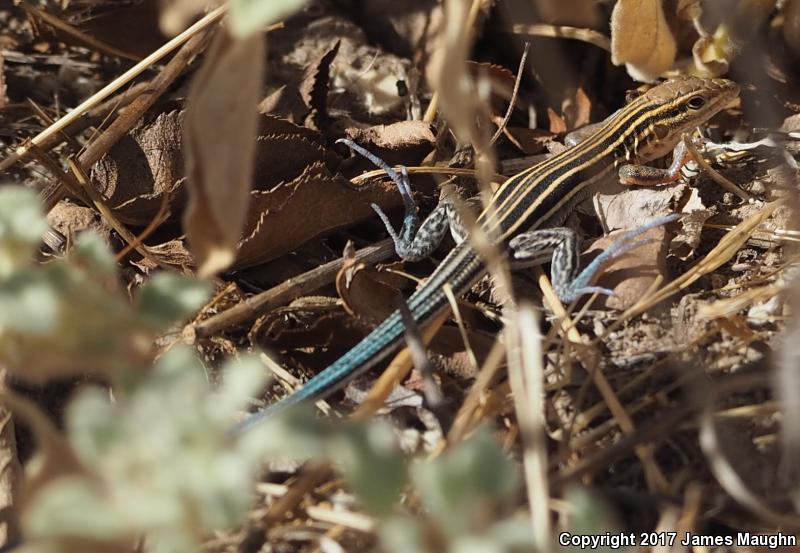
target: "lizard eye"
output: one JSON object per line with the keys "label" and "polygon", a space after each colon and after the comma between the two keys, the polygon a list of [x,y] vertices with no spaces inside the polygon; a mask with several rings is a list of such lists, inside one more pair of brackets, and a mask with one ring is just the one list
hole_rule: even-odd
{"label": "lizard eye", "polygon": [[705,104],[705,99],[701,96],[695,96],[690,98],[687,103],[689,108],[695,110],[701,109]]}

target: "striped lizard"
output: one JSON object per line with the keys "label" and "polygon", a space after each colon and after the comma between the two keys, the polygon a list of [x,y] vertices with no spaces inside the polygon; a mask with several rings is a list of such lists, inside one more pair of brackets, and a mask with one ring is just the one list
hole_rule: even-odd
{"label": "striped lizard", "polygon": [[[730,80],[683,77],[661,83],[633,100],[601,123],[580,143],[506,180],[493,194],[490,201],[477,218],[479,227],[518,262],[532,261],[552,252],[551,277],[555,291],[563,301],[569,302],[584,294],[596,292],[610,294],[609,290],[589,285],[603,263],[626,251],[625,243],[645,230],[675,218],[662,218],[628,233],[579,273],[579,239],[573,230],[560,226],[575,203],[589,195],[599,182],[617,169],[622,184],[656,184],[676,180],[687,157],[682,137],[729,105],[739,94],[739,87]],[[457,295],[462,294],[487,273],[484,263],[465,237],[452,204],[443,201],[420,226],[410,191],[407,173],[400,175],[363,149],[349,142],[350,147],[386,169],[398,185],[406,206],[406,214],[400,233],[395,232],[385,214],[374,206],[394,241],[397,253],[406,260],[420,260],[433,252],[449,226],[457,244],[424,283],[408,298],[408,306],[415,321],[422,324],[446,310],[449,304],[443,287],[448,283]],[[402,343],[405,329],[400,312],[396,310],[352,349],[286,398],[244,420],[238,429],[243,430],[289,406],[325,397],[393,353]],[[663,157],[674,149],[673,162],[669,169],[655,169],[641,164]]]}

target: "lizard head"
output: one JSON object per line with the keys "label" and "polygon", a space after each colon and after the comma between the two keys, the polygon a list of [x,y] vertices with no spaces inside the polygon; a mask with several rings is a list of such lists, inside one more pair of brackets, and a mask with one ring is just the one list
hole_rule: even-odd
{"label": "lizard head", "polygon": [[737,84],[727,79],[713,79],[690,76],[668,80],[654,87],[643,94],[633,102],[642,106],[642,118],[646,125],[646,135],[642,141],[644,147],[637,149],[637,158],[652,159],[665,155],[680,141],[683,134],[690,132],[730,105],[739,96],[739,88]]}

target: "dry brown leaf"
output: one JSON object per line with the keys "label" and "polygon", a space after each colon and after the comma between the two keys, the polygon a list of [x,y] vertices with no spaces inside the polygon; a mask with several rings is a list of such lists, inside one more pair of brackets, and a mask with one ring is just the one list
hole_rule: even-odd
{"label": "dry brown leaf", "polygon": [[387,283],[381,272],[364,264],[355,261],[351,253],[336,276],[336,287],[345,309],[351,316],[362,319],[371,324],[378,324],[387,317],[397,308],[399,297],[398,288]]}
{"label": "dry brown leaf", "polygon": [[184,114],[178,110],[159,115],[152,123],[138,126],[122,139],[92,167],[91,174],[92,179],[108,206],[120,221],[134,225],[147,225],[158,211],[164,194],[172,194],[171,206],[173,210],[179,210],[185,205],[184,178],[184,157],[181,139]]}
{"label": "dry brown leaf", "polygon": [[[142,58],[148,55],[166,42],[167,38],[159,27],[159,0],[120,1],[116,0],[94,0],[89,2],[65,2],[68,6],[64,13],[68,22],[76,26],[81,31],[109,45],[128,53]],[[76,43],[75,38],[65,33],[55,30],[56,37],[68,44]],[[86,46],[81,42],[77,42],[81,46]]]}
{"label": "dry brown leaf", "polygon": [[[540,129],[531,129],[523,127],[505,127],[503,133],[513,145],[526,155],[533,155],[541,153],[546,150],[546,144],[553,141],[558,134]],[[498,125],[501,122],[497,121]]]}
{"label": "dry brown leaf", "polygon": [[331,172],[335,171],[342,160],[334,152],[298,134],[283,134],[279,135],[260,136],[257,141],[257,148],[253,186],[257,190],[268,191],[281,183],[288,182],[300,176],[306,168],[315,163],[320,163]]}
{"label": "dry brown leaf", "polygon": [[702,236],[702,232],[705,221],[714,214],[709,211],[697,211],[680,220],[681,228],[670,242],[670,253],[681,260],[687,260],[693,256],[700,243]]}
{"label": "dry brown leaf", "polygon": [[387,125],[380,125],[362,129],[351,128],[346,131],[347,137],[380,157],[390,165],[399,164],[416,164],[432,151],[436,139],[431,126],[422,121],[403,121]]}
{"label": "dry brown leaf", "polygon": [[321,162],[314,162],[297,178],[267,191],[254,191],[248,217],[247,234],[240,242],[235,267],[240,268],[252,266],[275,258],[293,250],[308,240],[359,221],[376,217],[369,204],[376,203],[386,210],[401,205],[401,198],[392,185],[368,185],[356,187],[343,177],[332,175]]}
{"label": "dry brown leaf", "polygon": [[431,353],[435,354],[432,360],[440,368],[451,374],[464,378],[474,378],[478,369],[484,362],[496,340],[496,336],[467,327],[467,338],[470,347],[477,361],[478,367],[473,364],[472,357],[467,351],[464,341],[464,337],[458,327],[454,325],[443,325],[431,342],[429,346]]}
{"label": "dry brown leaf", "polygon": [[[639,241],[648,241],[635,249],[607,264],[598,280],[598,285],[613,290],[615,295],[601,298],[607,308],[624,310],[636,304],[651,287],[656,278],[665,278],[667,274],[666,263],[667,250],[666,245],[666,230],[663,225],[649,230],[636,239]],[[619,232],[596,240],[587,252],[602,251],[611,246],[619,237]]]}
{"label": "dry brown leaf", "polygon": [[327,100],[332,63],[339,51],[341,41],[336,41],[331,47],[310,64],[303,81],[300,86],[299,91],[301,97],[310,111],[306,119],[306,126],[316,130],[326,129],[328,120],[327,107]]}
{"label": "dry brown leaf", "polygon": [[[514,73],[505,67],[500,65],[482,62],[467,61],[467,69],[474,80],[485,79],[490,84],[492,93],[491,100],[493,114],[503,116],[507,107],[505,103],[511,100],[516,82],[516,77]],[[520,101],[518,97],[517,101],[518,105]]]}
{"label": "dry brown leaf", "polygon": [[574,130],[583,127],[591,122],[591,115],[592,103],[582,87],[578,87],[575,93],[574,99],[569,99],[569,102],[564,106],[563,113],[569,129]]}
{"label": "dry brown leaf", "polygon": [[262,84],[265,45],[263,33],[257,33],[245,39],[235,40],[223,29],[219,29],[202,67],[194,79],[188,99],[184,130],[187,181],[189,188],[189,205],[184,217],[184,225],[191,249],[198,263],[200,275],[208,276],[228,267],[235,258],[237,245],[244,226],[253,174],[258,122],[256,109]]}
{"label": "dry brown leaf", "polygon": [[607,231],[621,229],[633,229],[644,225],[656,218],[673,213],[675,209],[689,189],[685,184],[674,184],[668,186],[653,188],[630,188],[619,190],[603,191],[597,194],[595,205],[599,216]]}
{"label": "dry brown leaf", "polygon": [[693,59],[698,75],[711,78],[723,75],[728,71],[730,64],[730,59],[732,56],[730,36],[726,27],[720,26],[713,36],[705,37],[699,37],[692,47]]}
{"label": "dry brown leaf", "polygon": [[80,233],[90,229],[107,240],[110,238],[111,228],[95,209],[79,205],[63,199],[51,209],[47,216],[48,224],[63,235],[72,244]]}
{"label": "dry brown leaf", "polygon": [[547,112],[548,117],[549,121],[549,131],[554,134],[562,134],[567,132],[567,125],[563,118],[556,113],[555,111],[548,107]]}
{"label": "dry brown leaf", "polygon": [[321,369],[341,355],[363,338],[369,330],[348,314],[343,311],[334,298],[319,297],[317,298],[303,298],[286,307],[276,309],[258,319],[249,333],[250,340],[253,345],[269,351],[279,352],[292,358],[304,365]]}
{"label": "dry brown leaf", "polygon": [[287,119],[264,113],[259,119],[259,137],[263,137],[279,135],[297,135],[319,145],[325,145],[325,138],[317,131],[298,125]]}
{"label": "dry brown leaf", "polygon": [[435,143],[435,136],[430,125],[422,121],[403,121],[392,124],[374,126],[366,129],[348,129],[347,136],[367,149],[376,148],[394,150],[422,145],[431,146]]}
{"label": "dry brown leaf", "polygon": [[636,80],[650,82],[672,67],[677,51],[677,45],[667,23],[661,0],[617,0],[611,16],[611,38],[612,62],[616,65],[625,64],[629,75]]}
{"label": "dry brown leaf", "polygon": [[[110,152],[98,161],[92,169],[92,177],[107,203],[118,219],[127,224],[143,226],[149,223],[159,210],[164,194],[170,194],[170,210],[179,214],[186,204],[183,145],[181,139],[184,116],[183,112],[173,111],[158,116],[151,122],[138,126],[112,148]],[[318,132],[294,124],[287,120],[269,115],[260,115],[253,187],[267,188],[298,176],[307,165],[321,159],[333,170],[339,165],[340,158],[331,151],[323,148],[324,140]]]}
{"label": "dry brown leaf", "polygon": [[[195,267],[194,259],[185,244],[185,240],[181,239],[174,239],[154,246],[149,246],[148,249],[152,254],[165,263],[177,267]],[[157,267],[150,259],[143,259],[134,263],[144,271],[155,269]]]}
{"label": "dry brown leaf", "polygon": [[277,118],[282,118],[293,123],[302,124],[308,112],[307,107],[300,96],[299,92],[296,87],[285,85],[281,85],[259,102],[257,109],[260,114],[269,114]]}

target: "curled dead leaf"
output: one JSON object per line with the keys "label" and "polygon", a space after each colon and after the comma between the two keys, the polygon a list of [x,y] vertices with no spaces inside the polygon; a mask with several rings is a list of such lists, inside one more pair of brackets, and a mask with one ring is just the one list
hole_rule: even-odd
{"label": "curled dead leaf", "polygon": [[348,129],[347,137],[368,149],[375,148],[395,150],[423,145],[430,147],[435,143],[435,137],[432,127],[423,121],[401,121],[394,124],[373,126],[366,129]]}
{"label": "curled dead leaf", "polygon": [[625,64],[630,77],[640,81],[650,82],[672,67],[677,51],[677,45],[668,25],[661,0],[617,0],[611,16],[611,37],[612,63],[619,65]]}
{"label": "curled dead leaf", "polygon": [[573,98],[568,98],[563,108],[564,117],[570,130],[575,130],[591,123],[591,115],[592,103],[582,87],[578,87]]}
{"label": "curled dead leaf", "polygon": [[184,217],[184,226],[192,250],[198,262],[200,276],[213,274],[229,266],[235,258],[236,247],[244,226],[253,174],[258,124],[256,108],[261,88],[265,49],[264,35],[257,33],[245,39],[235,40],[224,30],[220,29],[201,68],[193,81],[187,104],[184,132],[187,183],[189,187],[189,205]]}
{"label": "curled dead leaf", "polygon": [[548,107],[547,109],[547,113],[549,121],[549,132],[553,134],[562,134],[567,132],[567,125],[564,119],[555,112],[555,111]]}
{"label": "curled dead leaf", "polygon": [[339,51],[341,41],[336,41],[329,49],[325,51],[310,65],[305,78],[299,90],[302,99],[310,111],[306,119],[306,126],[316,130],[322,130],[326,128],[328,123],[327,101],[331,71],[331,66]]}
{"label": "curled dead leaf", "polygon": [[[182,139],[184,112],[172,111],[159,115],[152,121],[135,128],[92,167],[91,177],[115,216],[124,223],[141,226],[148,224],[158,212],[165,193],[170,195],[170,209],[172,213],[181,213],[186,203],[184,155]],[[265,189],[298,176],[308,164],[321,159],[333,171],[341,161],[337,155],[323,147],[324,141],[318,132],[294,124],[287,120],[269,115],[260,115],[253,187]]]}
{"label": "curled dead leaf", "polygon": [[711,217],[713,213],[705,209],[701,209],[689,213],[680,220],[681,229],[670,242],[670,252],[677,257],[685,261],[694,254],[695,249],[699,246],[703,228],[705,221]]}
{"label": "curled dead leaf", "polygon": [[276,309],[258,319],[249,333],[251,343],[268,351],[279,352],[304,365],[320,369],[355,345],[368,331],[362,324],[345,312],[334,298],[319,297],[315,298],[301,298],[288,306]]}
{"label": "curled dead leaf", "polygon": [[377,270],[362,263],[357,262],[350,256],[336,276],[336,287],[345,309],[350,315],[363,320],[371,324],[378,324],[387,317],[396,309],[399,298],[399,288],[404,282],[387,283],[386,276],[393,276]]}
{"label": "curled dead leaf", "polygon": [[160,115],[150,123],[138,126],[122,139],[92,167],[91,176],[95,186],[117,218],[124,223],[135,225],[147,225],[158,211],[164,194],[171,194],[171,208],[178,211],[185,205],[184,176],[184,158],[181,136],[184,117],[183,112],[173,111]]}
{"label": "curled dead leaf", "polygon": [[393,124],[372,126],[365,129],[350,128],[346,132],[347,137],[378,156],[391,165],[409,163],[409,160],[421,160],[432,150],[436,139],[434,132],[430,125],[422,121],[401,121]]}
{"label": "curled dead leaf", "polygon": [[723,75],[728,71],[730,65],[730,61],[733,57],[736,49],[733,45],[728,27],[721,24],[712,36],[702,37],[698,38],[692,48],[693,59],[698,75],[711,78]]}
{"label": "curled dead leaf", "polygon": [[632,229],[643,226],[654,219],[674,212],[684,196],[689,192],[689,188],[684,184],[674,184],[668,186],[653,188],[639,188],[615,189],[601,192],[596,196],[595,204],[599,217],[607,230]]}
{"label": "curled dead leaf", "polygon": [[401,197],[391,185],[373,184],[356,187],[346,179],[338,175],[332,175],[322,162],[315,162],[308,166],[299,177],[266,191],[253,191],[246,229],[247,233],[239,243],[236,267],[241,268],[255,265],[275,258],[291,251],[310,239],[356,222],[376,217],[369,204],[376,203],[384,208],[391,208],[401,206]]}
{"label": "curled dead leaf", "polygon": [[[613,290],[614,295],[602,298],[605,307],[613,309],[624,310],[636,304],[651,287],[657,277],[665,278],[667,274],[666,261],[667,250],[666,245],[666,230],[663,225],[649,230],[636,239],[643,244],[622,256],[614,259],[606,265],[598,280],[598,285]],[[601,238],[594,242],[588,251],[601,251],[611,246],[620,235],[613,234]]]}
{"label": "curled dead leaf", "polygon": [[255,168],[253,179],[253,188],[262,191],[267,191],[284,182],[288,182],[298,177],[310,166],[316,163],[322,165],[331,173],[337,169],[342,160],[334,152],[303,136],[296,134],[281,134],[277,135],[260,136],[257,140],[257,148]]}

